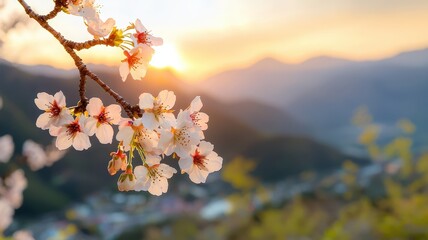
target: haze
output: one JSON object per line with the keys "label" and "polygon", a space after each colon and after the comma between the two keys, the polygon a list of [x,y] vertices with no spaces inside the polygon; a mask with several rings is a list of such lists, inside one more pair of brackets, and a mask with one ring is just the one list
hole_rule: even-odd
{"label": "haze", "polygon": [[[326,55],[356,60],[379,59],[409,50],[428,47],[428,32],[425,27],[428,20],[428,1],[418,0],[401,1],[397,0],[362,1],[350,0],[332,0],[326,1],[306,0],[233,0],[184,0],[178,1],[156,0],[138,1],[124,0],[122,1],[98,1],[101,6],[100,11],[104,19],[111,17],[116,19],[119,27],[127,25],[129,21],[139,18],[153,34],[164,38],[165,46],[157,49],[158,53],[153,62],[155,67],[172,67],[181,74],[185,80],[198,80],[227,69],[244,67],[266,57],[274,57],[280,60],[290,62],[298,62],[321,55]],[[30,20],[27,26],[20,25],[8,32],[0,55],[9,61],[27,64],[47,64],[62,68],[72,68],[72,62],[52,37]],[[63,14],[59,19],[55,19],[53,25],[62,31],[66,37],[79,41],[90,39],[83,23],[79,18]],[[84,52],[83,56],[87,62],[117,65],[122,58],[120,49],[100,47],[93,50]],[[46,13],[52,6],[52,0],[32,0],[27,2],[36,10]],[[6,6],[8,12],[23,12],[17,2],[8,0]]]}

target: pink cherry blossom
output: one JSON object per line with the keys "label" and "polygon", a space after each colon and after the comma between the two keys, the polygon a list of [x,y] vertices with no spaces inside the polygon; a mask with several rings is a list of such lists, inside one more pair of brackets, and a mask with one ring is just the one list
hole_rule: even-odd
{"label": "pink cherry blossom", "polygon": [[66,107],[66,99],[62,91],[58,91],[54,96],[48,94],[44,92],[37,94],[37,98],[35,99],[35,103],[37,107],[41,110],[45,111],[45,113],[41,114],[38,118],[36,122],[36,126],[44,130],[48,129],[52,126],[58,127],[69,121],[73,119],[70,113]]}
{"label": "pink cherry blossom", "polygon": [[17,169],[19,170],[16,170],[5,179],[5,185],[6,189],[3,193],[4,198],[8,201],[11,206],[15,208],[19,208],[22,204],[23,196],[23,192],[24,190],[27,186],[27,180],[22,169]]}
{"label": "pink cherry blossom", "polygon": [[217,155],[217,153],[213,151],[214,147],[211,143],[203,141],[202,140],[198,147],[194,146],[191,151],[189,155],[180,158],[179,165],[182,171],[187,173],[192,181],[197,184],[201,183],[205,183],[207,178],[208,174],[220,170],[222,166],[223,159]]}
{"label": "pink cherry blossom", "polygon": [[116,104],[112,104],[106,107],[103,106],[101,99],[97,98],[91,98],[87,106],[87,110],[90,117],[86,121],[85,126],[88,131],[88,135],[91,136],[95,134],[99,141],[103,144],[111,144],[113,138],[114,132],[111,124],[118,124],[121,119],[121,107]]}
{"label": "pink cherry blossom", "polygon": [[134,80],[142,80],[146,74],[148,66],[153,54],[154,54],[154,50],[147,45],[141,44],[134,47],[134,48],[129,51],[124,51],[125,58],[119,67],[119,70],[122,81],[125,81],[130,73]]}
{"label": "pink cherry blossom", "polygon": [[40,144],[38,144],[31,140],[26,140],[23,145],[23,154],[26,158],[28,164],[31,170],[34,171],[38,170],[42,168],[46,165],[47,160],[47,156],[46,153]]}
{"label": "pink cherry blossom", "polygon": [[200,96],[198,96],[194,98],[194,99],[191,103],[188,109],[187,109],[190,114],[190,116],[195,127],[199,128],[199,130],[204,131],[208,129],[208,125],[209,117],[206,113],[200,112],[200,111],[203,106]]}
{"label": "pink cherry blossom", "polygon": [[95,0],[70,0],[68,6],[68,12],[73,15],[80,16],[90,20],[95,18],[99,16],[98,15],[97,8],[95,4]]}
{"label": "pink cherry blossom", "polygon": [[175,120],[174,126],[169,129],[160,129],[160,138],[158,148],[164,149],[164,153],[167,155],[170,155],[175,152],[179,157],[187,156],[192,147],[198,145],[201,139],[201,137],[198,133],[194,127],[189,127],[189,122],[192,120],[189,118],[189,114],[187,114],[182,111],[179,114],[176,121]]}
{"label": "pink cherry blossom", "polygon": [[0,200],[0,232],[2,232],[11,224],[13,219],[14,211],[12,207],[7,200],[6,200],[2,198]]}
{"label": "pink cherry blossom", "polygon": [[87,21],[87,29],[89,33],[93,35],[95,39],[97,39],[108,36],[112,31],[116,23],[114,19],[110,18],[108,18],[105,22],[98,18],[94,18],[96,19],[91,19]]}
{"label": "pink cherry blossom", "polygon": [[159,164],[161,163],[153,164],[154,162],[153,160],[151,165],[146,163],[144,166],[137,166],[134,171],[137,179],[135,186],[135,191],[148,191],[152,194],[158,196],[162,194],[167,192],[168,188],[168,183],[167,179],[172,178],[173,174],[177,173],[177,170],[165,164]]}
{"label": "pink cherry blossom", "polygon": [[135,27],[136,33],[132,35],[132,38],[134,42],[134,46],[136,46],[139,44],[145,44],[151,46],[159,46],[163,44],[163,39],[161,38],[152,36],[149,32],[143,25],[139,19],[137,19],[134,25]]}
{"label": "pink cherry blossom", "polygon": [[155,97],[149,93],[144,93],[139,96],[139,107],[144,110],[142,121],[145,127],[152,129],[158,128],[160,126],[164,128],[168,128],[171,127],[175,120],[172,108],[174,106],[176,99],[174,92],[165,90],[163,90]]}
{"label": "pink cherry blossom", "polygon": [[34,240],[34,238],[30,232],[22,230],[18,231],[13,234],[13,239],[16,240]]}
{"label": "pink cherry blossom", "polygon": [[91,147],[91,144],[89,139],[88,132],[85,128],[85,123],[86,119],[83,115],[81,117],[67,123],[61,127],[60,131],[56,140],[56,147],[60,150],[64,150],[72,146],[79,151],[85,150]]}
{"label": "pink cherry blossom", "polygon": [[146,128],[142,123],[141,119],[136,119],[136,120],[129,122],[126,124],[119,127],[119,131],[116,137],[117,140],[123,142],[124,150],[127,151],[131,150],[131,146],[138,148],[147,152],[157,151],[156,150],[158,144],[159,138],[158,134],[154,131]]}
{"label": "pink cherry blossom", "polygon": [[0,137],[0,162],[1,162],[5,163],[9,161],[13,154],[14,150],[14,145],[13,141],[12,136],[8,135],[3,135],[5,136]]}

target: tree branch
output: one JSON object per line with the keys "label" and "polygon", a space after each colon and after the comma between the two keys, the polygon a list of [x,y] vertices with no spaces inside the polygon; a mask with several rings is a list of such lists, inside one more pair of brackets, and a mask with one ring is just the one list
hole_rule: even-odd
{"label": "tree branch", "polygon": [[74,50],[88,49],[89,48],[96,45],[101,45],[114,46],[114,39],[92,40],[82,43],[76,43],[66,39],[57,31],[50,26],[47,22],[47,20],[53,18],[60,12],[62,7],[64,7],[64,0],[55,0],[55,8],[48,14],[43,16],[36,14],[24,0],[17,0],[23,7],[27,15],[35,20],[46,30],[57,39],[69,55],[73,58],[75,65],[78,69],[80,74],[80,79],[79,90],[80,102],[77,111],[83,112],[86,108],[87,103],[87,99],[85,96],[85,92],[86,76],[87,76],[97,83],[102,89],[115,99],[118,104],[120,104],[130,118],[141,116],[141,110],[136,106],[133,107],[121,96],[113,90],[96,75],[88,69],[81,59]]}

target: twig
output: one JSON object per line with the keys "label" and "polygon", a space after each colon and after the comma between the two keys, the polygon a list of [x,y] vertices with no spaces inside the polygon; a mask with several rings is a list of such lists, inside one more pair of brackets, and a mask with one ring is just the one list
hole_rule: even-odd
{"label": "twig", "polygon": [[101,45],[110,46],[114,46],[114,41],[110,39],[93,39],[95,40],[90,40],[85,42],[79,43],[73,42],[69,42],[68,45],[75,50],[79,51],[83,49],[88,49],[94,46]]}
{"label": "twig", "polygon": [[62,11],[62,2],[60,1],[55,1],[55,6],[53,10],[49,13],[45,15],[42,15],[39,17],[45,21],[49,20],[57,16],[58,13]]}

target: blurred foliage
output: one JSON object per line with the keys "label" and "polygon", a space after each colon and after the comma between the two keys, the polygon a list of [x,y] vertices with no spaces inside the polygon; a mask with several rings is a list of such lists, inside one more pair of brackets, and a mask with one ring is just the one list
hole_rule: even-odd
{"label": "blurred foliage", "polygon": [[[396,125],[397,135],[392,138],[380,140],[382,136],[382,127],[372,122],[373,119],[366,108],[359,108],[352,121],[361,130],[357,140],[372,159],[370,166],[361,166],[351,159],[343,161],[341,169],[335,174],[326,174],[320,178],[318,173],[303,171],[298,178],[303,183],[316,183],[311,194],[297,194],[276,204],[271,186],[254,177],[253,173],[258,167],[255,161],[241,157],[236,158],[224,165],[222,179],[236,190],[226,197],[232,205],[232,211],[218,219],[208,221],[196,218],[181,218],[173,223],[160,226],[150,226],[145,229],[144,239],[234,239],[238,240],[255,239],[302,240],[318,239],[325,240],[421,240],[428,239],[428,153],[418,153],[413,151],[412,133],[417,129],[409,119],[399,120]],[[370,187],[374,189],[374,195],[369,192]],[[290,189],[283,189],[284,193]],[[278,185],[283,187],[288,185]]]}
{"label": "blurred foliage", "polygon": [[246,190],[251,189],[255,186],[257,182],[249,173],[256,168],[256,163],[253,161],[245,159],[241,157],[237,157],[229,163],[223,167],[222,173],[222,177],[225,181],[230,183],[234,188],[239,189]]}

